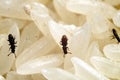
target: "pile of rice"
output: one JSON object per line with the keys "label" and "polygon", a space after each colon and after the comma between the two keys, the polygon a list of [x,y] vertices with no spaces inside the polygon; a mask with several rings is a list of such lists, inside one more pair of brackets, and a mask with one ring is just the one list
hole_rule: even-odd
{"label": "pile of rice", "polygon": [[[0,0],[0,80],[120,80],[120,45],[116,38],[112,39],[113,35],[112,29],[115,29],[119,37],[120,31],[120,0]],[[15,50],[15,54],[18,56],[15,58],[14,54],[10,54],[10,56],[6,56],[11,52],[9,49],[10,46],[8,41],[8,34],[12,34],[17,42]],[[68,52],[73,54],[66,54],[65,57],[60,42],[63,35],[66,35],[68,39],[68,45],[65,47],[69,47]]]}

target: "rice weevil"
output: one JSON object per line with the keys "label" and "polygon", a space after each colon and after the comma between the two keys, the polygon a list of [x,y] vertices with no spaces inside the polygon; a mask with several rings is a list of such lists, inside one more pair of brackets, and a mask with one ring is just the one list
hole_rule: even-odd
{"label": "rice weevil", "polygon": [[15,56],[16,59],[15,48],[18,46],[14,45],[18,42],[15,42],[15,36],[14,38],[12,34],[9,34],[8,37],[9,44],[10,46],[9,50],[11,50],[11,51],[8,55],[8,56],[13,53]]}
{"label": "rice weevil", "polygon": [[67,44],[69,44],[67,42],[68,40],[66,35],[63,35],[61,39],[61,43],[64,54],[64,58],[66,54],[68,53],[72,54],[66,50],[68,50]]}

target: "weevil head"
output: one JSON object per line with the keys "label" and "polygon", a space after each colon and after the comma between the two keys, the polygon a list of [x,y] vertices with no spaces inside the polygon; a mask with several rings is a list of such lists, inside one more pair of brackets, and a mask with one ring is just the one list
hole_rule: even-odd
{"label": "weevil head", "polygon": [[13,37],[11,33],[10,35],[9,33],[8,38],[12,38]]}
{"label": "weevil head", "polygon": [[63,34],[62,39],[66,39],[67,41],[67,37],[68,36],[64,35]]}
{"label": "weevil head", "polygon": [[66,35],[63,35],[61,41],[62,42],[62,46],[67,46],[67,40],[68,40]]}
{"label": "weevil head", "polygon": [[114,32],[117,30],[113,29],[111,30]]}
{"label": "weevil head", "polygon": [[66,38],[66,35],[61,36],[64,38]]}

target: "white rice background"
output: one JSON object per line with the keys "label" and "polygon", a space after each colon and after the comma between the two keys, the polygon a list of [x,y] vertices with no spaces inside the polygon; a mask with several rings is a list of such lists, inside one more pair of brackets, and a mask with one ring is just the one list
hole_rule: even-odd
{"label": "white rice background", "polygon": [[[113,35],[112,31],[113,27],[117,32],[120,37],[120,0],[0,0],[0,80],[120,80],[120,45],[116,39],[112,39]],[[8,34],[12,34],[17,42],[15,52],[18,58],[15,58],[14,54],[7,56],[10,52],[8,38]],[[63,57],[64,54],[60,43],[62,35],[66,35],[68,39],[68,43],[67,47],[69,47],[68,53],[69,51],[73,54],[67,54]]]}

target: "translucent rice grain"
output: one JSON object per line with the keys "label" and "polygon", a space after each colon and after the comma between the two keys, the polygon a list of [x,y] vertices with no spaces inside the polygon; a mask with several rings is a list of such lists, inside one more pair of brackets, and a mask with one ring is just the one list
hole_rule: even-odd
{"label": "translucent rice grain", "polygon": [[99,46],[97,42],[92,42],[89,47],[87,53],[85,60],[86,59],[85,61],[88,61],[86,62],[91,64],[90,62],[90,58],[93,56],[103,56],[103,53],[100,51]]}
{"label": "translucent rice grain", "polygon": [[[32,2],[33,0],[23,1],[25,0],[1,0],[0,3],[0,16],[3,16],[13,18],[26,19],[24,20],[29,19],[30,21],[30,18],[24,11],[23,7],[25,3],[29,3]],[[34,1],[38,1],[39,0],[35,0]]]}
{"label": "translucent rice grain", "polygon": [[82,14],[87,15],[93,14],[93,13],[97,14],[101,14],[105,17],[108,18],[112,18],[116,12],[115,8],[112,7],[112,6],[101,2],[89,0],[69,0],[69,2],[67,4],[67,9],[73,12]]}
{"label": "translucent rice grain", "polygon": [[113,18],[113,20],[114,24],[118,27],[120,27],[120,21],[119,23],[120,19],[120,11],[118,11]]}
{"label": "translucent rice grain", "polygon": [[32,13],[32,18],[35,23],[39,29],[42,33],[44,35],[47,37],[51,36],[49,35],[50,33],[48,28],[48,24],[49,18],[48,20],[48,15],[43,14],[45,15],[40,15],[40,14],[35,12],[34,10]]}
{"label": "translucent rice grain", "polygon": [[17,73],[26,75],[27,74],[31,74],[40,73],[41,71],[41,69],[46,68],[55,67],[60,66],[63,62],[63,56],[60,54],[51,54],[53,55],[48,55],[43,57],[39,57],[35,59],[29,61],[21,65],[17,68]]}
{"label": "translucent rice grain", "polygon": [[24,50],[18,57],[16,61],[16,66],[17,68],[22,64],[30,60],[34,59],[38,57],[46,54],[56,47],[56,44],[53,42],[54,41],[47,38],[43,37],[41,38],[39,39],[41,40],[39,40],[33,44],[29,47]]}
{"label": "translucent rice grain", "polygon": [[20,45],[18,50],[18,54],[19,54],[25,49],[31,45],[39,39],[42,35],[41,33],[33,22],[32,22],[26,26],[22,31],[21,34],[21,38]]}
{"label": "translucent rice grain", "polygon": [[91,15],[87,16],[87,20],[88,24],[90,24],[92,32],[94,33],[92,34],[100,34],[108,31],[111,25],[109,21],[101,15],[99,14],[93,14],[95,15]]}
{"label": "translucent rice grain", "polygon": [[[40,13],[41,17],[43,14],[43,16],[49,14],[48,8],[44,5],[40,3],[34,2],[30,2],[32,3],[27,5],[30,6],[30,9],[29,8],[28,6],[28,10],[30,10],[30,12],[31,15],[32,11],[37,11],[35,12]],[[25,6],[26,6],[26,5],[25,4]],[[27,8],[26,7],[26,9],[27,9]]]}
{"label": "translucent rice grain", "polygon": [[1,74],[0,76],[0,80],[5,80],[5,79]]}
{"label": "translucent rice grain", "polygon": [[74,34],[70,42],[69,48],[71,53],[75,56],[77,56],[81,58],[81,59],[85,59],[85,58],[87,51],[90,39],[91,33],[90,32],[90,28],[88,24],[86,24],[81,27],[84,27],[80,29],[76,32]]}
{"label": "translucent rice grain", "polygon": [[49,32],[48,25],[48,21],[51,20],[51,16],[50,18],[48,10],[44,5],[36,3],[31,3],[33,4],[29,5],[31,7],[26,7],[25,11],[26,9],[28,13],[29,12],[31,13],[29,13],[32,19],[35,23],[39,29],[43,34],[44,35],[47,37],[51,35],[49,35],[50,33]]}
{"label": "translucent rice grain", "polygon": [[[81,78],[79,79],[85,80],[89,80],[87,79],[92,80],[110,80],[108,78],[99,73],[93,68],[86,63],[80,59],[76,57],[73,57],[71,60],[74,66],[75,70],[76,77],[77,76]],[[86,78],[86,76],[87,76],[87,77]]]}
{"label": "translucent rice grain", "polygon": [[49,69],[44,69],[42,70],[42,74],[45,75],[43,76],[47,78],[45,79],[52,80],[57,80],[55,79],[60,80],[83,80],[78,78],[77,77],[70,73],[58,68],[51,68]]}
{"label": "translucent rice grain", "polygon": [[[96,15],[97,14],[99,14],[99,13],[103,15],[103,17],[110,19],[114,17],[114,16],[117,11],[114,7],[108,4],[100,2],[98,2],[97,5],[98,5],[95,11]],[[96,10],[98,10],[98,12],[96,13]]]}
{"label": "translucent rice grain", "polygon": [[6,75],[6,80],[33,80],[31,76],[32,75],[22,75],[18,74],[15,72],[8,72],[7,77]]}
{"label": "translucent rice grain", "polygon": [[[79,23],[79,17],[78,19],[79,16],[67,10],[66,7],[67,0],[53,0],[53,3],[56,10],[58,14],[62,20],[64,22],[68,24],[73,24],[78,25]],[[69,18],[68,19],[68,17],[69,17]]]}
{"label": "translucent rice grain", "polygon": [[118,63],[110,60],[106,58],[102,57],[98,57],[94,56],[96,57],[92,57],[91,60],[92,63],[97,70],[106,76],[113,79],[118,79],[119,80],[120,78],[120,65],[119,61]]}
{"label": "translucent rice grain", "polygon": [[94,6],[95,6],[92,1],[88,0],[69,0],[67,3],[67,9],[73,12],[79,13],[87,15],[89,12],[94,10],[95,9]]}
{"label": "translucent rice grain", "polygon": [[103,50],[104,53],[106,57],[114,61],[120,61],[120,44],[109,44],[105,46]]}

